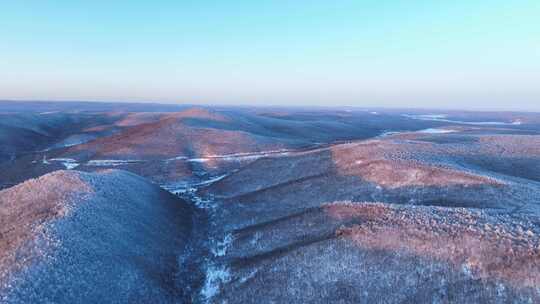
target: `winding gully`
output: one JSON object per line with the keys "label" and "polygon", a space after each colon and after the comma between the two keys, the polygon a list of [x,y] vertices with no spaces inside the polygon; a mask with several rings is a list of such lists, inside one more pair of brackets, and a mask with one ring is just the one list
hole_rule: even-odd
{"label": "winding gully", "polygon": [[211,184],[225,177],[225,176],[212,177],[199,183],[179,185],[162,185],[162,188],[192,204],[193,208],[192,229],[191,241],[184,253],[177,258],[179,267],[176,276],[178,289],[182,291],[182,297],[185,302],[192,303],[209,303],[215,295],[219,293],[221,286],[231,280],[229,268],[226,262],[223,258],[232,242],[232,234],[228,233],[216,225],[213,219],[218,209],[217,205],[212,197],[202,197],[199,193],[200,188]]}

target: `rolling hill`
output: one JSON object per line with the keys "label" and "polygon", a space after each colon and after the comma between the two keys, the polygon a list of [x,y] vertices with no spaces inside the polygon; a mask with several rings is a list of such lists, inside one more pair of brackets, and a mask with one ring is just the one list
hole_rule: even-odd
{"label": "rolling hill", "polygon": [[152,301],[175,303],[184,296],[175,276],[179,268],[177,257],[185,250],[191,231],[191,208],[186,203],[140,177],[127,172],[114,170],[97,173],[86,173],[71,171],[57,171],[0,192],[1,236],[0,248],[1,284],[0,293],[2,303],[28,303],[59,302],[63,303]]}

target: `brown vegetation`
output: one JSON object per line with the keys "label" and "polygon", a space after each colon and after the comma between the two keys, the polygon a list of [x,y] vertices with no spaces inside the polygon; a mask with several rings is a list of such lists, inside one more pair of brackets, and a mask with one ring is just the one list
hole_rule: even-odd
{"label": "brown vegetation", "polygon": [[52,174],[30,180],[6,190],[0,191],[0,269],[6,270],[9,265],[14,265],[15,254],[18,248],[33,237],[36,229],[42,224],[55,218],[62,217],[68,213],[71,204],[80,200],[93,192],[92,188],[75,173],[59,171]]}
{"label": "brown vegetation", "polygon": [[447,262],[453,265],[457,271],[469,272],[471,276],[486,280],[501,280],[517,288],[535,288],[540,285],[540,236],[530,222],[516,225],[507,217],[490,217],[478,212],[457,209],[452,211],[422,208],[392,207],[387,205],[362,203],[346,205],[330,205],[326,207],[328,214],[333,218],[343,219],[344,216],[361,219],[361,223],[336,231],[337,235],[350,239],[363,248],[373,250],[401,251],[421,257]]}

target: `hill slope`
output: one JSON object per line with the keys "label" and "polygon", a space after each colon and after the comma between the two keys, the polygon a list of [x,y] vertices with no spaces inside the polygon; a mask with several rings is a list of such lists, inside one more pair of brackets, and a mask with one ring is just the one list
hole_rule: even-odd
{"label": "hill slope", "polygon": [[142,178],[124,171],[111,170],[100,173],[86,173],[71,171],[58,171],[24,183],[0,192],[0,226],[2,238],[0,244],[0,267],[3,271],[1,275],[0,302],[19,303],[56,303],[105,302],[124,303],[136,301],[176,302],[183,296],[175,277],[179,267],[177,258],[185,248],[191,228],[191,212],[189,206],[182,201]]}
{"label": "hill slope", "polygon": [[[261,301],[299,303],[372,303],[504,303],[538,303],[540,236],[539,206],[540,186],[533,175],[538,158],[538,136],[516,135],[510,138],[457,131],[453,133],[403,133],[361,142],[343,144],[297,153],[260,159],[200,190],[201,199],[211,202],[216,239],[223,240],[214,268],[222,272],[218,279],[209,280],[214,288],[207,298],[210,303],[256,303]],[[509,170],[517,160],[529,159],[517,173]],[[476,157],[490,157],[488,163],[472,165]]]}

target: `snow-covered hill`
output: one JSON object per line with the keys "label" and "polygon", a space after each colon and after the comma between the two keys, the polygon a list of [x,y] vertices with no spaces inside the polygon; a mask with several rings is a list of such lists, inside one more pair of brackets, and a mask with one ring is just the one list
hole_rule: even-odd
{"label": "snow-covered hill", "polygon": [[99,173],[87,173],[72,171],[59,171],[34,179],[0,192],[0,229],[2,238],[0,244],[0,264],[2,271],[0,297],[1,303],[125,303],[142,302],[177,303],[183,296],[181,287],[177,283],[176,274],[182,266],[178,264],[177,257],[182,254],[188,240],[191,229],[191,209],[185,202],[140,177],[126,171],[111,170]]}

